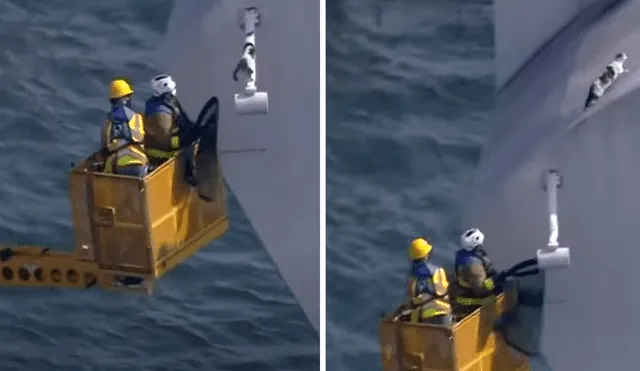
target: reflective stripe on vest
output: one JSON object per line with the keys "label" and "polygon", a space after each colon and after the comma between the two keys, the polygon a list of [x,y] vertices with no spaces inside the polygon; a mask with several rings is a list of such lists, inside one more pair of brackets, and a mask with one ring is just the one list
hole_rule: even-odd
{"label": "reflective stripe on vest", "polygon": [[484,305],[493,301],[496,299],[496,295],[490,295],[490,296],[482,298],[478,298],[459,296],[455,299],[456,303],[467,306],[479,306]]}
{"label": "reflective stripe on vest", "polygon": [[146,161],[144,159],[144,153],[138,149],[133,147],[128,147],[116,153],[117,160],[116,162],[117,166],[145,165]]}
{"label": "reflective stripe on vest", "polygon": [[146,152],[149,157],[157,158],[162,159],[168,159],[172,158],[176,156],[180,148],[180,138],[177,134],[171,137],[170,142],[171,147],[177,149],[174,151],[166,151],[153,148],[146,148]]}
{"label": "reflective stripe on vest", "polygon": [[104,173],[116,173],[115,167],[122,167],[138,165],[145,165],[146,163],[145,154],[140,150],[132,146],[129,146],[111,155],[106,159],[105,164]]}
{"label": "reflective stripe on vest", "polygon": [[421,308],[416,308],[411,314],[411,322],[416,323],[420,322],[420,320],[424,319],[428,319],[436,316],[443,315],[447,315],[448,313],[444,311],[440,311],[434,308],[423,309]]}
{"label": "reflective stripe on vest", "polygon": [[147,155],[150,157],[164,159],[169,159],[174,157],[177,155],[178,151],[164,151],[156,149],[151,148],[147,148],[146,151]]}

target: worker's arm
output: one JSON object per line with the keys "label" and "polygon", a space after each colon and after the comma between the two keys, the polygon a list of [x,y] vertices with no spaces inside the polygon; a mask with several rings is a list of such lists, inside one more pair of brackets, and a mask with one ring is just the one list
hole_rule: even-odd
{"label": "worker's arm", "polygon": [[116,145],[111,143],[107,140],[110,136],[111,127],[111,123],[107,120],[103,126],[101,136],[101,147],[99,152],[96,157],[96,161],[104,161],[113,153]]}
{"label": "worker's arm", "polygon": [[416,290],[417,281],[414,277],[410,277],[407,283],[407,299],[408,297],[407,304],[410,308],[411,307],[413,306],[414,300],[417,296],[417,288]]}
{"label": "worker's arm", "polygon": [[164,151],[174,151],[178,149],[180,144],[177,138],[177,133],[171,133],[173,118],[171,114],[161,112],[148,115],[145,119],[145,147],[152,148]]}
{"label": "worker's arm", "polygon": [[110,130],[110,124],[107,120],[103,125],[101,133],[101,146],[100,148],[102,152],[107,149],[108,145],[107,140],[109,136],[108,134]]}

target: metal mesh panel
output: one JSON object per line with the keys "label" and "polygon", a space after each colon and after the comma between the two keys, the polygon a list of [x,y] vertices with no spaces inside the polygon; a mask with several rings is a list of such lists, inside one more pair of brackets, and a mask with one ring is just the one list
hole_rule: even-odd
{"label": "metal mesh panel", "polygon": [[144,183],[139,179],[134,178],[94,173],[88,178],[92,188],[94,233],[98,244],[95,249],[95,256],[97,264],[103,268],[124,269],[131,269],[143,271],[148,271],[152,268],[149,263],[149,243],[144,192]]}
{"label": "metal mesh panel", "polygon": [[188,247],[192,243],[208,233],[215,227],[226,220],[227,212],[227,200],[226,189],[221,169],[217,166],[212,173],[212,182],[215,186],[215,196],[211,202],[207,202],[200,199],[196,190],[185,182],[185,155],[184,150],[175,158],[168,161],[146,178],[148,212],[152,227],[151,237],[154,261],[154,265],[160,265],[170,257]]}
{"label": "metal mesh panel", "polygon": [[93,259],[93,244],[90,220],[90,214],[87,193],[87,172],[80,169],[75,169],[70,173],[69,180],[69,196],[71,205],[74,234],[74,245],[76,253],[81,259]]}
{"label": "metal mesh panel", "polygon": [[102,267],[110,267],[125,270],[129,268],[133,269],[146,271],[150,269],[148,251],[145,245],[146,237],[146,230],[130,230],[123,233],[122,229],[115,234],[113,228],[100,226],[97,231],[98,238],[101,242],[100,254],[98,256],[98,264]]}
{"label": "metal mesh panel", "polygon": [[185,182],[185,152],[168,161],[143,179],[87,171],[83,164],[72,171],[69,182],[76,238],[76,252],[88,259],[93,258],[101,268],[123,271],[153,274],[161,274],[156,268],[160,266],[165,270],[186,258],[224,232],[227,227],[227,197],[225,184],[220,167],[216,166],[209,171],[208,185],[213,188],[214,198],[208,202],[201,199],[196,190]]}
{"label": "metal mesh panel", "polygon": [[196,189],[191,187],[185,180],[185,169],[186,161],[184,150],[175,158],[168,161],[156,170],[146,179],[147,187],[147,204],[149,208],[149,216],[152,226],[151,238],[153,249],[154,265],[160,265],[171,256],[184,249],[190,244],[226,220],[227,212],[227,200],[226,189],[221,169],[217,166],[212,172],[213,178],[211,184],[215,185],[215,196],[211,202],[204,201],[199,198]]}

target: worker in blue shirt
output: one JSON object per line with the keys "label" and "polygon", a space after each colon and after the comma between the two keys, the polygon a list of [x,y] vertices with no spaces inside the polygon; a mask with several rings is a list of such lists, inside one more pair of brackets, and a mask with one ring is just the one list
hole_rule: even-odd
{"label": "worker in blue shirt", "polygon": [[146,132],[145,144],[146,152],[152,168],[156,168],[169,159],[174,157],[180,149],[185,147],[184,133],[190,130],[193,124],[190,119],[182,108],[176,96],[177,92],[177,85],[170,75],[163,74],[155,77],[151,80],[151,85],[154,95],[147,100],[145,106]]}
{"label": "worker in blue shirt", "polygon": [[[174,157],[180,149],[189,148],[186,158],[186,177],[188,182],[195,186],[196,181],[195,166],[195,152],[205,147],[214,147],[217,143],[218,99],[214,96],[206,103],[195,121],[191,120],[177,98],[177,85],[171,76],[163,73],[154,77],[151,81],[151,85],[154,95],[147,100],[145,106],[145,147],[152,169],[158,167],[167,160]],[[214,152],[217,148],[204,148]]]}
{"label": "worker in blue shirt", "polygon": [[461,310],[464,314],[469,313],[485,303],[495,299],[501,288],[496,283],[496,273],[491,260],[483,247],[484,235],[479,229],[473,228],[464,232],[461,237],[461,242],[462,248],[456,252],[455,269],[455,279],[452,288],[452,294],[457,309]]}

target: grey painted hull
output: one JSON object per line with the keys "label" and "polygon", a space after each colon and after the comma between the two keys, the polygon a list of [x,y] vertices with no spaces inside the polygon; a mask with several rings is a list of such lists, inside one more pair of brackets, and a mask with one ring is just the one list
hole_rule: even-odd
{"label": "grey painted hull", "polygon": [[[225,179],[236,196],[258,235],[313,326],[318,330],[320,321],[319,302],[319,218],[320,110],[319,2],[287,0],[259,1],[228,0],[176,0],[161,55],[165,72],[172,74],[178,83],[178,95],[193,118],[210,96],[217,95],[220,100],[220,123],[219,142]],[[239,10],[248,6],[257,6],[263,20],[256,32],[258,89],[270,93],[269,115],[240,116],[235,112],[233,94],[244,90],[244,83],[233,81],[232,74],[243,50],[244,37],[239,25]]]}
{"label": "grey painted hull", "polygon": [[[640,340],[640,323],[632,318],[640,308],[636,274],[640,251],[635,235],[640,228],[640,88],[640,0],[617,1],[601,1],[595,6],[576,6],[563,16],[567,21],[579,15],[571,25],[552,24],[543,32],[526,36],[540,43],[529,51],[498,42],[497,53],[499,74],[502,67],[502,85],[498,97],[498,127],[487,148],[478,175],[476,200],[470,211],[470,222],[486,231],[486,244],[500,266],[505,267],[534,255],[536,250],[544,246],[547,238],[546,196],[541,187],[542,173],[551,168],[560,169],[565,179],[559,196],[560,242],[572,247],[571,266],[568,270],[547,272],[544,278],[544,312],[541,336],[541,350],[553,370],[569,371],[636,370]],[[623,75],[610,91],[591,108],[582,111],[590,84],[618,52],[627,52],[630,73]],[[527,32],[526,24],[545,29],[545,18],[536,10],[540,2],[521,0],[510,5],[496,0],[497,38],[509,39],[508,33],[517,33],[516,21],[501,19],[501,15],[515,13],[506,9],[511,6],[530,7],[530,19],[520,31]],[[546,41],[542,34],[554,29],[560,32],[538,52],[533,51]],[[553,14],[555,4],[548,3],[544,14]]]}

